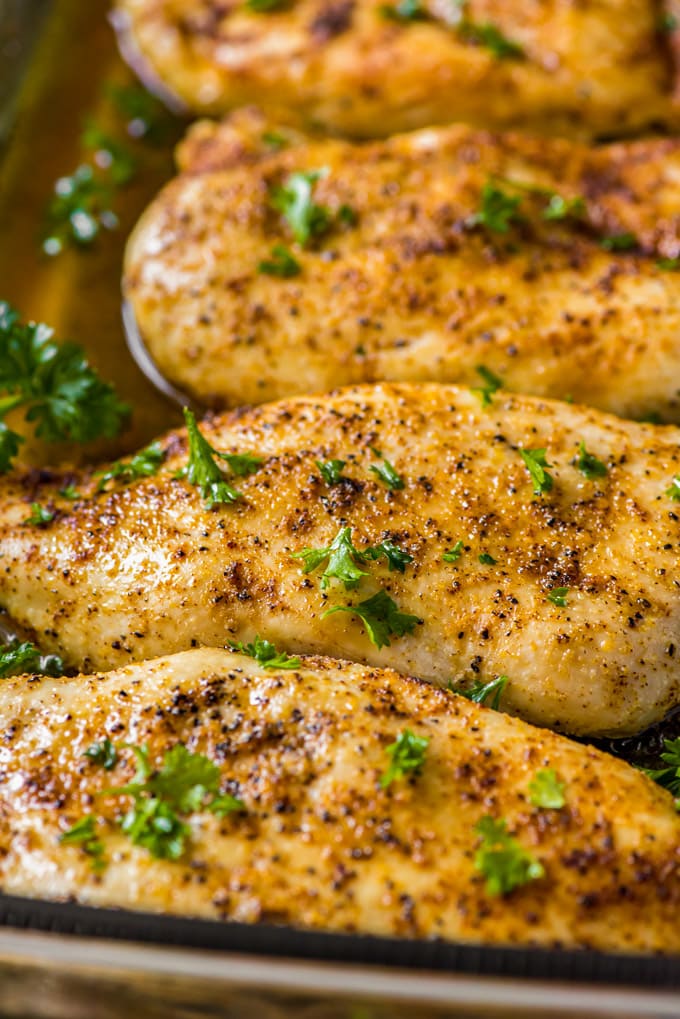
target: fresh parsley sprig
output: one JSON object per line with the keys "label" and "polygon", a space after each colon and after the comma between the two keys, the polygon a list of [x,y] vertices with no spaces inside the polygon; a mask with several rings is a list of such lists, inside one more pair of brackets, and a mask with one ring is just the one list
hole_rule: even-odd
{"label": "fresh parsley sprig", "polygon": [[101,741],[97,741],[84,751],[84,755],[95,764],[102,766],[107,771],[112,770],[118,759],[118,753],[117,746],[107,737]]}
{"label": "fresh parsley sprig", "polygon": [[105,845],[96,833],[96,818],[92,815],[86,815],[78,821],[70,828],[59,836],[60,844],[80,846],[91,859],[92,871],[99,872],[106,866],[105,855]]}
{"label": "fresh parsley sprig", "polygon": [[386,789],[397,779],[405,777],[409,772],[419,772],[424,763],[427,749],[429,744],[429,738],[417,736],[408,728],[399,733],[395,741],[384,749],[390,760],[389,766],[380,779],[381,788]]}
{"label": "fresh parsley sprig", "polygon": [[360,564],[385,558],[390,572],[396,571],[403,573],[407,564],[413,561],[413,557],[388,539],[362,550],[357,549],[352,540],[352,528],[347,526],[342,528],[328,546],[317,548],[305,548],[299,552],[292,553],[292,558],[301,560],[303,573],[310,573],[327,562],[321,581],[322,590],[327,589],[331,579],[339,579],[348,591],[354,589],[368,573],[360,568]]}
{"label": "fresh parsley sprig", "polygon": [[575,463],[580,472],[589,480],[606,476],[608,472],[607,465],[586,449],[585,441],[581,440],[579,444],[579,453]]}
{"label": "fresh parsley sprig", "polygon": [[481,705],[485,705],[487,701],[491,701],[488,706],[494,710],[500,710],[500,701],[510,678],[506,675],[500,675],[486,683],[476,678],[471,685],[462,684],[454,685],[450,683],[449,688],[452,692]]}
{"label": "fresh parsley sprig", "polygon": [[273,643],[256,635],[253,642],[246,644],[239,642],[234,642],[231,646],[235,650],[254,659],[264,668],[292,670],[301,666],[300,657],[289,656],[284,652],[279,652]]}
{"label": "fresh parsley sprig", "polygon": [[[129,416],[130,408],[118,398],[113,388],[99,378],[86,359],[82,348],[70,342],[58,344],[52,340],[53,332],[47,325],[20,322],[18,313],[6,302],[0,302],[0,418],[19,408],[25,409],[25,420],[33,425],[36,436],[49,442],[68,440],[86,442],[102,437],[113,437],[118,433]],[[9,470],[23,440],[23,436],[0,421],[0,474]]]}
{"label": "fresh parsley sprig", "polygon": [[396,571],[404,574],[407,565],[414,560],[412,556],[389,540],[384,540],[373,546],[366,548],[363,552],[363,557],[375,561],[379,561],[383,556],[387,561],[389,572]]}
{"label": "fresh parsley sprig", "polygon": [[487,815],[476,824],[474,830],[482,842],[474,857],[474,866],[486,879],[486,891],[493,896],[501,896],[509,894],[516,888],[543,877],[545,873],[543,865],[513,837],[507,831],[506,821],[502,819],[497,820]]}
{"label": "fresh parsley sprig", "polygon": [[198,487],[207,507],[211,509],[219,505],[234,503],[242,498],[242,493],[229,484],[222,470],[216,462],[215,457],[225,461],[236,476],[244,477],[255,472],[262,463],[262,458],[246,454],[229,454],[218,451],[207,441],[199,430],[195,415],[192,411],[185,407],[183,411],[187,429],[189,444],[188,464],[175,474],[177,478],[185,478],[191,484]]}
{"label": "fresh parsley sprig", "polygon": [[404,480],[391,463],[374,447],[370,447],[375,456],[379,458],[379,462],[370,466],[369,469],[387,488],[394,491],[404,489],[405,485]]}
{"label": "fresh parsley sprig", "polygon": [[419,617],[401,612],[396,602],[382,589],[371,597],[354,605],[336,605],[324,612],[322,619],[337,612],[345,612],[357,616],[363,623],[369,638],[377,649],[390,645],[390,637],[410,634],[421,621]]}
{"label": "fresh parsley sprig", "polygon": [[37,647],[31,642],[21,642],[15,638],[0,648],[0,678],[5,678],[16,675],[29,674],[41,674],[53,677],[59,677],[63,675],[64,665],[62,660],[57,654],[43,655]]}

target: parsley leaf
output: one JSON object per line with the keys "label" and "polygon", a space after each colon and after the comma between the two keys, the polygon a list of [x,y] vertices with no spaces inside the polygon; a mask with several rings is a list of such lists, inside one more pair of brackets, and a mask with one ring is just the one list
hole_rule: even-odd
{"label": "parsley leaf", "polygon": [[283,652],[278,652],[273,643],[256,635],[254,641],[248,644],[236,642],[231,646],[237,651],[254,659],[265,668],[290,669],[298,668],[301,664],[299,657],[292,657]]}
{"label": "parsley leaf", "polygon": [[137,161],[128,147],[102,130],[94,121],[90,119],[81,137],[81,143],[83,147],[95,151],[95,161],[100,168],[108,171],[113,182],[119,186],[127,184],[134,176],[137,170]]}
{"label": "parsley leaf", "polygon": [[546,448],[535,449],[523,448],[520,447],[519,452],[528,470],[534,485],[534,494],[539,495],[547,493],[552,490],[554,478],[548,473],[547,468],[552,466],[546,461]]}
{"label": "parsley leaf", "polygon": [[31,502],[31,514],[22,522],[26,525],[44,527],[54,520],[55,516],[55,511],[49,509],[36,502]]}
{"label": "parsley leaf", "polygon": [[107,737],[102,741],[93,743],[88,749],[84,751],[84,756],[88,758],[95,764],[101,765],[106,771],[110,771],[116,765],[118,758],[118,752],[111,740]]}
{"label": "parsley leaf", "polygon": [[174,132],[175,120],[163,103],[144,88],[137,85],[125,86],[111,85],[107,91],[119,114],[127,120],[126,126],[127,134],[134,139],[140,139],[155,145],[163,145]]}
{"label": "parsley leaf", "polygon": [[68,484],[59,490],[59,495],[64,498],[70,501],[74,501],[80,498],[80,493],[74,485]]}
{"label": "parsley leaf", "polygon": [[156,858],[174,860],[180,859],[185,850],[186,842],[190,835],[190,829],[169,805],[156,797],[137,800],[124,816],[121,823],[121,828],[134,845],[138,845],[148,850],[150,854]]}
{"label": "parsley leaf", "polygon": [[479,396],[483,408],[491,407],[493,394],[503,387],[503,381],[489,369],[483,365],[478,365],[475,370],[481,377],[485,384],[483,387],[472,388],[472,392]]}
{"label": "parsley leaf", "polygon": [[460,33],[465,40],[488,49],[498,59],[523,59],[525,55],[521,45],[509,39],[493,23],[479,23],[463,20],[460,25]]}
{"label": "parsley leaf", "polygon": [[472,226],[482,226],[492,232],[503,234],[508,233],[511,226],[522,222],[523,218],[518,211],[522,201],[521,197],[509,195],[498,187],[493,181],[489,180],[484,185],[481,195],[481,206],[478,212],[471,217],[470,222]]}
{"label": "parsley leaf", "polygon": [[462,540],[458,540],[453,547],[442,555],[442,561],[449,563],[455,563],[460,559],[464,551],[464,544]]}
{"label": "parsley leaf", "polygon": [[243,813],[245,810],[245,803],[231,794],[224,793],[217,796],[207,805],[207,809],[218,817],[223,818],[233,813]]}
{"label": "parsley leaf", "polygon": [[430,738],[416,736],[408,728],[399,733],[395,742],[386,747],[385,751],[390,759],[389,766],[380,779],[380,784],[383,789],[387,789],[395,779],[404,777],[408,772],[419,771],[423,765]]}
{"label": "parsley leaf", "polygon": [[328,559],[326,568],[322,576],[321,585],[322,591],[328,587],[330,579],[335,578],[342,581],[347,590],[355,588],[368,573],[360,568],[357,564],[364,561],[364,554],[355,548],[352,542],[351,535],[352,531],[350,527],[343,527],[329,545],[323,548],[314,549],[308,547],[299,552],[292,554],[292,558],[302,560],[303,564],[302,571],[306,574],[316,569]]}
{"label": "parsley leaf", "polygon": [[600,247],[605,250],[611,252],[627,251],[637,247],[638,242],[636,236],[631,233],[628,232],[603,238],[600,241]]}
{"label": "parsley leaf", "polygon": [[481,840],[481,844],[474,857],[474,867],[486,877],[486,889],[489,894],[495,896],[506,895],[516,888],[543,877],[545,873],[543,866],[533,855],[523,848],[517,840],[508,834],[505,820],[496,820],[487,814],[475,826],[474,830]]}
{"label": "parsley leaf", "polygon": [[407,21],[420,20],[427,17],[427,13],[424,9],[420,0],[400,0],[395,5],[383,4],[379,9],[382,16],[388,19],[398,21]]}
{"label": "parsley leaf", "polygon": [[558,587],[551,590],[547,595],[547,600],[557,607],[567,607],[567,596],[569,592],[569,587]]}
{"label": "parsley leaf", "polygon": [[109,184],[97,176],[90,165],[81,164],[71,176],[63,176],[56,181],[52,197],[47,208],[47,224],[42,247],[45,254],[52,256],[60,254],[68,243],[79,247],[86,247],[92,244],[100,234],[102,229],[115,230],[118,226],[118,219],[111,209],[112,190]]}
{"label": "parsley leaf", "polygon": [[256,13],[261,13],[279,9],[285,6],[287,0],[247,0],[246,6],[249,11]]}
{"label": "parsley leaf", "polygon": [[95,831],[96,823],[94,816],[88,815],[79,820],[69,829],[58,837],[60,844],[81,846],[85,853],[91,857],[91,866],[94,871],[100,871],[105,867],[104,852],[104,844],[97,836]]}
{"label": "parsley leaf", "polygon": [[413,631],[415,626],[422,621],[416,616],[400,612],[396,603],[385,591],[381,590],[371,597],[355,605],[341,605],[332,607],[324,613],[322,619],[337,612],[345,612],[355,615],[363,621],[370,641],[379,649],[385,646],[390,646],[390,636],[395,635],[400,637]]}
{"label": "parsley leaf", "polygon": [[479,560],[480,564],[485,565],[497,565],[497,560],[493,556],[486,552],[479,554]]}
{"label": "parsley leaf", "polygon": [[56,655],[43,655],[35,645],[29,642],[20,642],[15,638],[4,646],[0,646],[0,678],[6,678],[10,676],[26,674],[42,674],[53,677],[59,677],[63,675],[64,667],[62,659]]}
{"label": "parsley leaf", "polygon": [[566,804],[565,791],[565,783],[559,780],[555,770],[551,768],[547,768],[538,771],[529,785],[530,801],[534,806],[546,809],[561,809]]}
{"label": "parsley leaf", "polygon": [[448,685],[451,691],[483,706],[491,698],[490,709],[499,710],[501,697],[510,679],[507,675],[501,675],[485,683],[481,680],[475,679],[471,687]]}
{"label": "parsley leaf", "polygon": [[316,460],[315,462],[320,472],[323,479],[329,487],[337,485],[342,481],[343,477],[342,473],[347,461],[336,459],[332,459],[327,461]]}
{"label": "parsley leaf", "polygon": [[380,462],[370,466],[370,470],[390,490],[401,490],[405,487],[405,483],[403,479],[397,472],[391,463],[383,457],[381,453],[374,447],[371,447],[372,452],[378,457],[380,457]]}
{"label": "parsley leaf", "polygon": [[363,555],[364,557],[374,561],[379,561],[383,556],[387,559],[389,571],[397,571],[404,574],[406,565],[413,561],[413,557],[408,553],[403,550],[389,540],[385,540],[364,550]]}
{"label": "parsley leaf", "polygon": [[258,265],[258,271],[262,274],[277,276],[283,278],[291,278],[300,274],[301,270],[301,265],[284,245],[278,244],[272,248],[270,259],[260,261]]}
{"label": "parsley leaf", "polygon": [[666,489],[665,493],[667,497],[674,501],[680,501],[680,472],[673,477],[670,486]]}
{"label": "parsley leaf", "polygon": [[[35,435],[49,442],[67,440],[82,442],[116,435],[129,415],[129,407],[118,399],[112,387],[100,379],[89,365],[81,348],[71,343],[56,344],[52,340],[52,330],[45,325],[20,323],[18,313],[6,302],[0,302],[0,395],[0,416],[18,407],[26,407],[25,420],[35,424]],[[17,452],[22,437],[0,422],[0,471],[6,471]]]}
{"label": "parsley leaf", "polygon": [[324,168],[319,170],[292,173],[283,185],[274,189],[271,198],[272,207],[281,213],[288,223],[295,239],[303,246],[307,245],[310,241],[326,232],[331,225],[331,214],[327,208],[316,203],[313,198],[313,189],[316,182],[328,175],[328,170]]}
{"label": "parsley leaf", "polygon": [[590,480],[599,477],[603,477],[607,475],[608,471],[607,465],[593,454],[589,453],[586,448],[585,443],[582,439],[579,445],[579,455],[575,462],[579,470]]}
{"label": "parsley leaf", "polygon": [[154,475],[163,462],[166,455],[159,442],[154,442],[127,460],[120,460],[113,463],[109,469],[101,474],[97,487],[97,492],[103,491],[110,480],[119,480],[126,484],[138,479]]}
{"label": "parsley leaf", "polygon": [[185,407],[183,411],[188,434],[189,446],[189,456],[187,466],[174,475],[179,478],[186,478],[189,483],[198,487],[207,507],[211,509],[217,505],[233,503],[242,498],[242,493],[229,485],[223,473],[213,457],[217,457],[228,463],[233,473],[238,476],[246,476],[256,471],[263,459],[247,454],[229,454],[220,452],[210,445],[199,430],[194,413]]}
{"label": "parsley leaf", "polygon": [[543,219],[550,221],[558,221],[570,218],[582,218],[586,212],[586,205],[583,197],[577,197],[568,199],[557,193],[552,193],[546,206],[543,211]]}
{"label": "parsley leaf", "polygon": [[643,772],[654,781],[672,793],[676,798],[676,808],[680,811],[680,737],[673,739],[664,739],[664,752],[661,753],[660,758],[667,766],[659,769],[641,768]]}

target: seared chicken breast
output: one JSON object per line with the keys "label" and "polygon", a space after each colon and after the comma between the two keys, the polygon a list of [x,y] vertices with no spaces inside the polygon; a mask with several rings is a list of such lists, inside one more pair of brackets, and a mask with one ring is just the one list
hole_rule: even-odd
{"label": "seared chicken breast", "polygon": [[[143,341],[160,372],[180,390],[213,407],[254,403],[368,380],[438,381],[480,385],[480,370],[491,370],[511,390],[575,400],[629,417],[657,416],[680,423],[680,142],[666,139],[592,149],[574,143],[492,135],[462,127],[423,131],[368,145],[312,140],[287,132],[288,147],[272,153],[265,120],[249,111],[219,126],[205,122],[194,127],[179,152],[180,174],[150,206],[129,241],[123,286]],[[304,245],[294,239],[307,224],[313,232]]]}
{"label": "seared chicken breast", "polygon": [[[438,683],[468,686],[507,675],[502,707],[533,722],[575,733],[624,735],[645,729],[680,702],[680,658],[676,652],[680,611],[678,582],[680,433],[676,428],[628,423],[579,406],[433,385],[382,385],[287,401],[219,417],[204,426],[203,436],[245,476],[232,476],[211,510],[206,503],[216,491],[195,436],[189,465],[185,431],[172,432],[161,441],[166,460],[138,481],[131,465],[119,480],[84,474],[15,473],[0,482],[0,605],[48,651],[60,652],[69,666],[104,669],[201,644],[224,645],[263,633],[289,653],[322,653],[407,671]],[[39,526],[29,523],[31,501],[55,515]],[[65,483],[76,486],[81,496],[73,503],[60,494]],[[176,474],[188,465],[196,485]]]}
{"label": "seared chicken breast", "polygon": [[678,122],[674,100],[676,43],[673,18],[663,15],[663,4],[648,0],[582,0],[578,3],[540,0],[528,5],[509,4],[506,0],[421,0],[412,4],[374,0],[308,0],[260,5],[243,0],[117,0],[115,22],[119,29],[123,52],[149,87],[158,89],[171,101],[199,113],[216,114],[255,101],[274,114],[350,136],[377,136],[426,125],[461,120],[484,126],[519,126],[546,133],[583,136],[612,135]]}
{"label": "seared chicken breast", "polygon": [[[3,681],[0,691],[0,886],[5,893],[224,920],[281,922],[309,928],[472,942],[671,952],[680,951],[680,823],[671,796],[624,762],[393,672],[313,657],[291,669],[263,668],[246,657],[204,648],[102,674],[64,680],[25,676]],[[393,771],[395,743],[418,740],[417,767]],[[506,842],[495,846],[483,832],[504,825]],[[166,828],[152,829],[161,802]]]}

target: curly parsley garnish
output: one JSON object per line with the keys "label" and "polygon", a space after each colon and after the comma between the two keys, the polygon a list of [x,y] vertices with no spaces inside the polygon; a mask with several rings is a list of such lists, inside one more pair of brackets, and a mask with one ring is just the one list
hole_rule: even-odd
{"label": "curly parsley garnish", "polygon": [[220,452],[210,445],[199,430],[194,413],[187,408],[183,410],[189,441],[189,456],[187,465],[175,475],[179,478],[185,478],[191,484],[199,488],[207,508],[233,503],[242,498],[242,493],[228,483],[223,472],[214,459],[216,457],[226,462],[236,476],[246,476],[255,472],[262,463],[262,459],[248,454],[229,454]]}
{"label": "curly parsley garnish", "polygon": [[590,480],[607,475],[608,471],[607,465],[593,454],[589,453],[586,448],[585,443],[582,439],[579,445],[579,454],[575,461],[577,468]]}
{"label": "curly parsley garnish", "polygon": [[519,451],[520,455],[529,473],[534,486],[534,495],[541,495],[552,491],[554,478],[549,474],[548,470],[552,465],[547,462],[545,448],[532,449],[519,447]]}
{"label": "curly parsley garnish", "polygon": [[385,646],[390,646],[390,636],[402,636],[412,632],[421,621],[417,616],[400,612],[396,603],[385,591],[381,590],[371,597],[355,605],[340,605],[332,607],[324,612],[322,619],[337,612],[345,612],[355,615],[362,620],[369,638],[374,645],[379,649]]}
{"label": "curly parsley garnish", "polygon": [[489,707],[495,710],[499,710],[502,695],[509,681],[509,677],[505,675],[500,675],[485,683],[476,679],[471,686],[449,684],[449,688],[452,692],[481,705],[485,705],[490,700]]}
{"label": "curly parsley garnish", "polygon": [[[129,406],[119,400],[113,388],[101,380],[88,363],[81,348],[72,343],[56,344],[52,339],[53,331],[45,324],[21,323],[17,312],[6,302],[0,302],[0,418],[16,408],[25,408],[25,420],[34,424],[36,437],[51,442],[70,440],[82,442],[116,435],[129,415]],[[0,474],[9,470],[23,440],[22,436],[0,421]]]}
{"label": "curly parsley garnish", "polygon": [[235,642],[231,645],[233,649],[256,660],[262,667],[276,669],[297,669],[301,664],[299,657],[288,656],[285,652],[278,652],[273,643],[256,635],[253,642],[246,644],[239,642]]}
{"label": "curly parsley garnish", "polygon": [[29,642],[20,642],[16,638],[0,648],[0,678],[5,678],[16,675],[29,674],[41,674],[53,677],[59,677],[63,675],[64,667],[62,659],[56,655],[42,655],[39,649],[33,644]]}
{"label": "curly parsley garnish", "polygon": [[529,785],[530,802],[535,806],[545,809],[561,809],[566,804],[565,792],[566,786],[564,782],[560,781],[554,769],[548,768],[538,771]]}
{"label": "curly parsley garnish", "polygon": [[417,772],[422,768],[429,743],[429,738],[417,736],[407,728],[398,734],[396,741],[386,747],[385,751],[390,759],[389,766],[380,779],[380,784],[383,789],[387,789],[395,780],[403,777],[410,772]]}
{"label": "curly parsley garnish", "polygon": [[543,865],[513,837],[507,831],[506,821],[502,819],[498,820],[486,815],[476,824],[474,830],[482,842],[474,857],[474,866],[486,879],[486,890],[490,895],[499,896],[508,894],[516,888],[543,877],[545,873]]}
{"label": "curly parsley garnish", "polygon": [[128,484],[136,480],[154,475],[162,464],[166,454],[159,442],[154,442],[128,460],[115,461],[107,471],[101,472],[97,487],[97,492],[104,491],[109,481],[116,480]]}

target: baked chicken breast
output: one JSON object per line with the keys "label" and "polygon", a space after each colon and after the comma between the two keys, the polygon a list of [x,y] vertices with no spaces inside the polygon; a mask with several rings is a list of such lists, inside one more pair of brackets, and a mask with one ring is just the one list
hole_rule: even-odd
{"label": "baked chicken breast", "polygon": [[[158,446],[106,475],[15,473],[0,482],[0,605],[47,651],[58,652],[76,669],[109,668],[202,644],[222,646],[263,633],[288,653],[322,653],[409,672],[443,685],[485,683],[506,675],[502,707],[533,722],[574,733],[624,735],[644,730],[680,702],[678,550],[679,546],[680,432],[675,428],[628,423],[579,406],[433,385],[381,385],[286,401],[215,418],[203,427],[203,438],[230,460],[224,475],[194,430],[189,459],[186,431],[171,432]],[[66,484],[80,493],[74,503],[61,494]]]}
{"label": "baked chicken breast", "polygon": [[547,0],[520,5],[501,0],[425,0],[385,3],[380,0],[301,0],[263,4],[241,0],[117,0],[115,20],[125,55],[147,84],[178,104],[198,113],[217,114],[254,101],[274,114],[350,136],[372,137],[431,124],[465,121],[483,126],[519,126],[544,133],[583,136],[614,135],[678,122],[674,100],[676,42],[671,7],[649,0],[582,0],[578,4]]}
{"label": "baked chicken breast", "polygon": [[493,371],[510,390],[579,401],[629,417],[657,416],[680,423],[680,141],[665,139],[591,149],[575,143],[493,135],[463,127],[423,131],[372,144],[311,140],[290,132],[281,138],[291,144],[273,153],[265,120],[250,110],[220,125],[204,122],[194,127],[179,152],[180,173],[150,206],[129,241],[123,286],[143,341],[160,372],[179,389],[210,406],[235,406],[373,380],[457,382],[477,386],[480,368]]}
{"label": "baked chicken breast", "polygon": [[[390,671],[310,657],[293,668],[264,668],[245,657],[214,649],[200,649],[102,674],[65,680],[26,676],[3,681],[0,690],[0,888],[6,893],[225,920],[282,922],[309,928],[473,942],[672,952],[680,951],[680,822],[670,795],[622,761]],[[416,747],[410,768],[394,745]]]}

